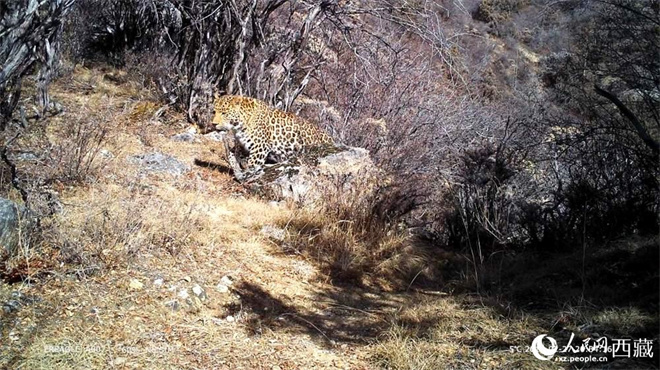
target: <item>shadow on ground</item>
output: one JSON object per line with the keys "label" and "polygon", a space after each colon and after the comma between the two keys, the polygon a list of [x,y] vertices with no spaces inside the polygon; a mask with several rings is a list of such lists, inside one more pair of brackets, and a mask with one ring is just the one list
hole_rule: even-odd
{"label": "shadow on ground", "polygon": [[[444,326],[446,331],[457,329],[455,342],[473,351],[506,354],[512,346],[529,345],[536,336],[547,333],[561,344],[567,344],[571,335],[575,334],[574,345],[588,338],[629,339],[649,339],[654,341],[651,358],[610,358],[607,368],[658,368],[658,246],[656,241],[641,241],[632,246],[620,244],[576,254],[544,256],[537,253],[521,254],[504,260],[490,261],[485,267],[480,295],[467,282],[438,285],[433,290],[428,282],[420,289],[413,286],[406,292],[390,293],[353,285],[333,286],[317,294],[309,306],[302,307],[288,302],[286,298],[276,297],[255,282],[243,282],[234,288],[241,297],[242,306],[225,307],[233,315],[245,314],[247,329],[254,336],[267,330],[306,334],[330,347],[343,343],[356,344],[372,344],[383,340],[394,324],[412,333],[415,340],[434,342],[433,333]],[[420,302],[427,310],[411,316],[399,314]],[[481,335],[480,331],[488,331],[491,324],[501,330],[512,330],[504,335]],[[471,319],[468,312],[479,312],[488,311],[485,317],[491,321],[479,323],[481,316]],[[443,310],[442,300],[457,302],[460,307]],[[515,332],[518,324],[526,320],[537,324]],[[594,368],[599,364],[583,363],[565,367]],[[450,309],[461,311],[450,314]]]}
{"label": "shadow on ground", "polygon": [[227,166],[220,164],[203,160],[198,159],[194,159],[194,165],[210,169],[221,173],[225,173],[233,176],[233,169]]}
{"label": "shadow on ground", "polygon": [[305,334],[322,341],[325,345],[333,346],[339,343],[354,343],[367,344],[376,338],[389,325],[384,319],[386,313],[395,311],[403,302],[404,297],[370,292],[360,289],[343,290],[339,289],[323,292],[317,296],[312,307],[297,307],[274,296],[257,284],[249,282],[243,282],[234,288],[241,298],[241,305],[232,304],[225,307],[231,315],[247,315],[246,325],[249,332],[256,335],[260,334],[266,329]]}

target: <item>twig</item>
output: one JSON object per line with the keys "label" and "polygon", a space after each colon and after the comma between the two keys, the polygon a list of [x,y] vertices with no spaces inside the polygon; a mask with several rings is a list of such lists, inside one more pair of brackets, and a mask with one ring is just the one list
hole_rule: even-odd
{"label": "twig", "polygon": [[291,313],[285,313],[281,315],[280,316],[280,317],[289,316],[291,316],[297,319],[299,319],[305,322],[311,326],[319,332],[327,341],[333,345],[334,345],[335,342],[325,335],[325,333],[318,328],[318,327],[308,320],[301,317],[295,314]]}

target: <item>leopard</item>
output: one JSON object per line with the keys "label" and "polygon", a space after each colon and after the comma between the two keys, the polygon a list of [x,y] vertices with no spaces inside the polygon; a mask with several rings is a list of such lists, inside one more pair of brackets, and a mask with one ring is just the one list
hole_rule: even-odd
{"label": "leopard", "polygon": [[333,138],[323,130],[315,124],[302,118],[295,114],[272,107],[265,102],[254,98],[237,95],[216,95],[213,107],[213,114],[212,125],[216,131],[234,134],[236,141],[247,156],[246,176],[241,173],[241,169],[226,141],[225,146],[230,164],[237,178],[242,177],[257,177],[262,174],[267,158],[278,162],[286,160],[310,148],[335,145]]}

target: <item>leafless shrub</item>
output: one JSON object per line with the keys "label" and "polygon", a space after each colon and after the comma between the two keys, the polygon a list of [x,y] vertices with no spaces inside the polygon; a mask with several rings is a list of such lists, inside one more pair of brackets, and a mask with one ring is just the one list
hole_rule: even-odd
{"label": "leafless shrub", "polygon": [[107,158],[101,157],[101,150],[110,133],[109,117],[103,117],[103,113],[81,118],[68,123],[61,132],[62,137],[48,151],[49,158],[48,162],[50,181],[57,181],[67,183],[75,183],[84,182],[97,176],[107,162]]}
{"label": "leafless shrub", "polygon": [[[428,229],[444,241],[471,253],[476,264],[496,249],[530,244],[550,246],[571,245],[579,239],[579,228],[615,230],[618,218],[632,221],[616,233],[648,228],[641,219],[657,208],[656,182],[651,174],[657,127],[657,86],[636,82],[635,71],[648,71],[653,77],[657,67],[644,51],[656,49],[646,26],[619,12],[601,12],[600,18],[621,26],[611,29],[639,43],[604,43],[615,35],[588,28],[594,24],[584,21],[586,35],[606,37],[583,37],[600,43],[586,45],[574,66],[592,68],[587,80],[575,79],[578,69],[571,69],[571,60],[559,58],[552,63],[543,63],[545,88],[562,88],[567,94],[557,94],[549,104],[534,72],[517,52],[521,42],[554,50],[566,34],[550,28],[554,21],[567,25],[569,17],[544,2],[521,0],[448,1],[385,1],[376,6],[367,2],[330,3],[231,1],[223,3],[193,0],[147,2],[135,0],[112,6],[96,14],[102,25],[112,28],[103,38],[116,43],[130,69],[147,84],[155,86],[167,102],[187,111],[189,120],[203,124],[208,118],[208,108],[213,90],[255,96],[279,107],[315,119],[344,144],[367,147],[378,164],[390,173],[392,179],[365,207],[371,217]],[[603,92],[580,90],[608,76],[597,76],[599,60],[588,56],[605,57],[609,71],[627,86],[599,86]],[[365,220],[355,208],[341,206],[351,212],[326,210],[335,220],[355,220],[358,225]],[[622,47],[636,62],[617,70],[617,48],[599,48],[604,45]],[[495,24],[501,40],[485,34],[486,25],[472,22],[472,16]],[[628,107],[647,132],[645,136],[628,119],[617,100]],[[527,131],[508,137],[508,117]],[[361,227],[350,231],[358,244],[367,239]],[[561,2],[556,6],[579,10],[578,1]],[[587,19],[597,13],[592,10],[577,12],[576,19]],[[136,24],[122,30],[117,19]],[[631,168],[632,181],[624,180],[625,168]],[[342,221],[337,233],[348,231]],[[636,3],[646,13],[651,8]],[[150,31],[134,32],[145,27]]]}
{"label": "leafless shrub", "polygon": [[559,107],[563,113],[548,115],[545,121],[548,138],[548,152],[554,157],[556,172],[554,207],[546,221],[552,231],[547,241],[559,244],[563,237],[568,236],[574,241],[611,239],[626,234],[657,232],[657,227],[650,225],[655,223],[658,206],[657,170],[659,145],[657,138],[659,123],[660,101],[655,93],[660,72],[654,52],[659,44],[650,30],[660,24],[657,9],[651,3],[642,1],[616,1],[608,2],[588,1],[571,4],[574,8],[568,21],[573,47],[550,55],[543,60],[543,81],[548,89],[552,103]]}
{"label": "leafless shrub", "polygon": [[[113,1],[101,7],[95,0],[80,1],[76,10],[81,19],[95,19],[95,22],[71,22],[70,30],[84,29],[89,36],[72,49],[81,49],[78,53],[105,51],[112,60],[126,61],[126,55],[132,54],[144,59],[143,63],[156,70],[153,80],[158,83],[159,89],[170,104],[176,104],[187,111],[189,120],[202,124],[209,119],[206,109],[210,103],[214,90],[258,97],[287,110],[309,81],[309,74],[323,63],[322,51],[323,39],[311,35],[321,22],[328,22],[333,16],[336,5],[325,1],[311,4],[283,1],[261,2],[257,1],[235,0],[224,3],[203,0]],[[162,71],[163,66],[173,66],[168,72]],[[158,56],[158,60],[149,56]],[[140,68],[143,72],[149,68]]]}
{"label": "leafless shrub", "polygon": [[154,101],[162,101],[175,106],[180,101],[178,97],[186,95],[187,83],[184,76],[180,75],[176,70],[171,67],[173,61],[172,56],[162,52],[145,52],[137,51],[128,53],[125,57],[126,68],[131,78],[142,85],[146,91],[155,92]]}
{"label": "leafless shrub", "polygon": [[[197,234],[203,228],[203,217],[195,212],[195,207],[177,201],[171,202],[159,199],[138,197],[129,202],[104,199],[90,199],[94,206],[79,211],[65,219],[57,219],[59,228],[50,241],[59,245],[61,260],[78,268],[84,269],[111,269],[125,264],[133,258],[147,251],[155,251],[162,249],[175,257],[193,243]],[[165,222],[162,217],[168,217]]]}
{"label": "leafless shrub", "polygon": [[476,20],[492,23],[495,29],[496,29],[511,20],[513,14],[522,8],[529,5],[531,1],[529,0],[482,0],[474,14],[474,19]]}
{"label": "leafless shrub", "polygon": [[112,1],[89,0],[79,0],[74,4],[72,16],[67,18],[65,33],[65,49],[69,58],[76,62],[84,60],[101,60],[117,65],[124,65],[126,52],[133,50],[157,50],[168,42],[167,37],[169,31],[173,31],[180,26],[181,21],[171,2],[167,1],[122,0]]}

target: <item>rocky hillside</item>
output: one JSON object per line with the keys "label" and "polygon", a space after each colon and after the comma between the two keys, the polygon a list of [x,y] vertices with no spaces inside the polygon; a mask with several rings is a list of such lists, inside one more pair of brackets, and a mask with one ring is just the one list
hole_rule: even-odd
{"label": "rocky hillside", "polygon": [[[53,98],[67,108],[53,118],[47,134],[54,146],[68,147],[85,134],[71,137],[70,122],[83,123],[88,130],[104,129],[104,137],[84,155],[89,162],[84,183],[62,179],[51,185],[58,198],[57,213],[50,220],[38,250],[21,253],[9,261],[0,291],[2,346],[2,368],[226,368],[265,369],[338,368],[348,369],[389,368],[427,369],[449,366],[464,368],[554,368],[556,364],[539,362],[527,353],[511,353],[509,346],[526,346],[536,334],[549,330],[555,317],[519,312],[490,299],[425,289],[398,289],[366,276],[334,275],[322,258],[301,250],[299,238],[308,238],[303,227],[293,227],[309,217],[294,202],[274,202],[250,194],[228,174],[219,142],[188,130],[182,117],[141,98],[148,94],[129,81],[117,82],[108,77],[119,71],[79,68],[69,77],[54,83]],[[18,165],[39,167],[40,159],[27,154]],[[632,325],[643,325],[650,318],[634,311],[620,315],[640,315]],[[60,163],[69,175],[75,163]],[[24,136],[26,153],[32,142]],[[454,258],[446,252],[443,264]],[[104,112],[102,116],[87,113]]]}
{"label": "rocky hillside", "polygon": [[[659,6],[643,0],[565,0],[347,1],[49,0],[18,0],[0,8],[0,369],[24,368],[435,369],[658,368],[659,295],[660,289],[657,216],[660,208],[658,160],[660,118],[658,43]],[[237,182],[220,133],[210,132],[214,93],[247,95],[316,123],[343,146],[321,149],[269,167],[260,179]],[[592,340],[645,341],[649,351],[625,357],[599,352],[608,365],[584,359],[574,363],[537,359],[528,347],[545,333],[562,345]]]}
{"label": "rocky hillside", "polygon": [[[2,368],[236,368],[257,369],[337,368],[358,369],[409,364],[450,363],[477,368],[525,365],[531,361],[523,354],[512,356],[503,344],[523,344],[539,327],[536,321],[467,297],[449,297],[439,293],[391,293],[357,282],[336,286],[318,262],[283,243],[293,230],[286,227],[300,212],[293,204],[252,197],[225,171],[221,144],[205,136],[189,133],[180,115],[159,112],[159,105],[139,100],[144,92],[127,83],[114,83],[105,70],[78,68],[71,77],[55,83],[52,97],[66,107],[49,128],[49,137],[55,145],[72,145],[68,123],[84,120],[92,127],[108,127],[104,140],[86,155],[94,156],[89,171],[95,180],[83,183],[54,183],[59,209],[39,250],[13,259],[11,273],[0,287],[2,346]],[[410,330],[427,330],[439,339],[413,351],[403,332]],[[463,346],[466,339],[483,341],[483,346]],[[83,117],[89,111],[104,111],[104,116]],[[29,155],[21,165],[39,165]],[[410,352],[419,350],[418,358],[406,358]],[[22,281],[12,281],[11,276],[21,276]]]}

